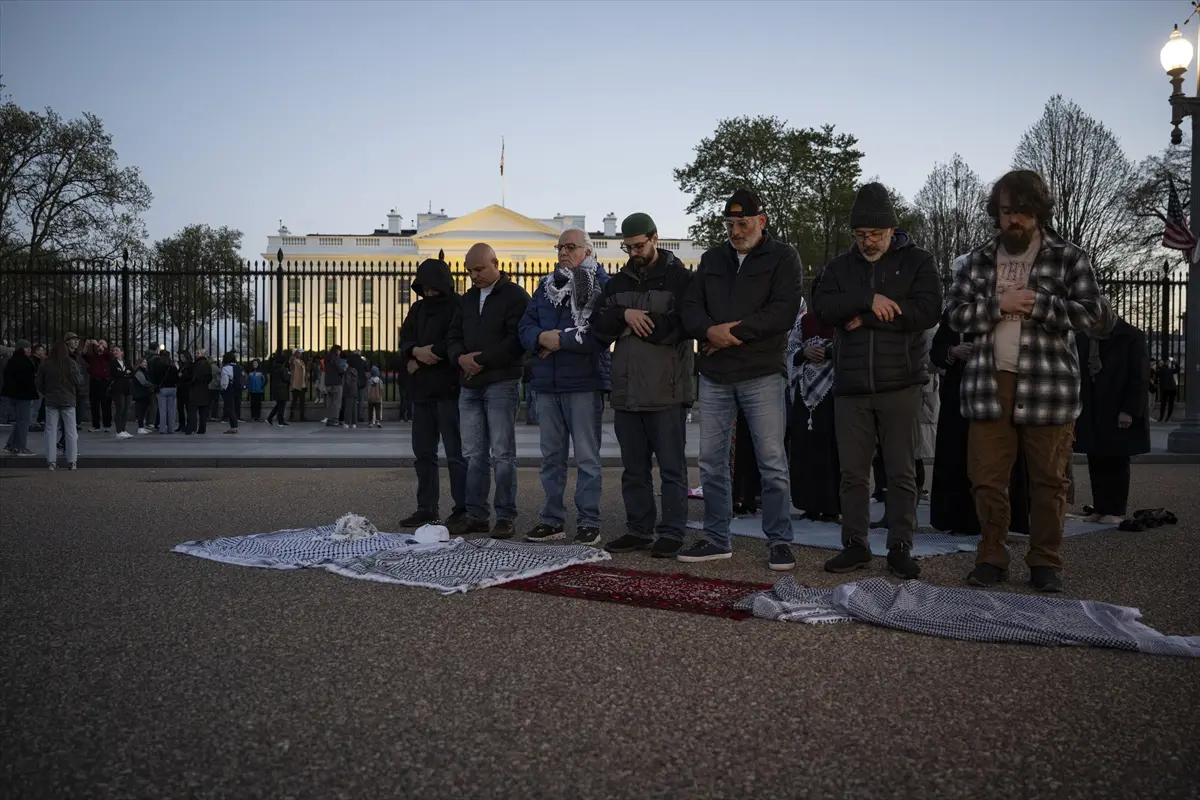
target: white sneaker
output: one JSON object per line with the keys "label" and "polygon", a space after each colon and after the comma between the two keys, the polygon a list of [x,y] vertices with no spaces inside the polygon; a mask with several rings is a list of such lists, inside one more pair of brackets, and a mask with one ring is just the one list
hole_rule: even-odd
{"label": "white sneaker", "polygon": [[323,418],[320,422],[322,423],[320,424],[328,424],[328,418]]}
{"label": "white sneaker", "polygon": [[348,427],[351,429],[356,429],[356,425],[354,424],[352,424]]}
{"label": "white sneaker", "polygon": [[139,435],[146,435],[150,433],[148,429],[144,427],[139,427],[136,432]]}
{"label": "white sneaker", "polygon": [[115,435],[117,439],[125,439],[132,438],[132,434],[131,434],[126,431],[122,431]]}
{"label": "white sneaker", "polygon": [[109,427],[105,427],[102,429],[104,433],[109,433],[111,432],[111,428]]}

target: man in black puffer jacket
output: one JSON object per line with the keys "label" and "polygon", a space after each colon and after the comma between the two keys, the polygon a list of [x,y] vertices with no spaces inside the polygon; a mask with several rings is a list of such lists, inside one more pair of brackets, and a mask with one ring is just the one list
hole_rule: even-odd
{"label": "man in black puffer jacket", "polygon": [[813,311],[825,324],[835,327],[835,427],[841,469],[842,551],[824,565],[829,572],[849,572],[867,565],[872,558],[869,543],[869,481],[877,434],[887,472],[888,564],[902,578],[916,578],[920,569],[910,555],[916,519],[915,449],[922,387],[929,379],[924,367],[926,331],[938,323],[941,307],[941,285],[931,254],[913,245],[907,234],[896,231],[897,219],[886,186],[869,182],[858,191],[849,217],[855,240],[850,250],[831,260],[815,283],[812,300]]}
{"label": "man in black puffer jacket", "polygon": [[701,343],[701,355],[697,360],[700,377],[701,438],[699,463],[705,510],[705,537],[675,558],[687,562],[730,558],[732,504],[729,453],[737,412],[741,409],[751,430],[762,487],[762,529],[768,540],[768,566],[775,570],[791,570],[796,564],[788,546],[792,540],[789,472],[784,443],[786,424],[786,341],[800,307],[802,290],[801,264],[794,248],[773,239],[765,229],[768,220],[758,197],[750,190],[738,189],[725,205],[725,222],[730,240],[705,252],[683,303],[682,318],[685,329]]}
{"label": "man in black puffer jacket", "polygon": [[418,527],[438,520],[439,482],[437,449],[440,435],[445,451],[454,508],[444,525],[458,529],[465,524],[467,465],[462,453],[458,405],[458,367],[449,355],[449,328],[462,299],[455,292],[449,265],[440,258],[424,260],[418,267],[412,290],[421,298],[409,309],[400,331],[400,353],[408,379],[408,390],[412,403],[412,440],[417,478],[417,510],[399,523],[404,527]]}

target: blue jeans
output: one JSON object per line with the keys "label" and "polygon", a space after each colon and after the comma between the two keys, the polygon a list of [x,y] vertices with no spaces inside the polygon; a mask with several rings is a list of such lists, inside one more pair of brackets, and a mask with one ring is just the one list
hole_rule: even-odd
{"label": "blue jeans", "polygon": [[78,433],[76,425],[76,407],[60,407],[46,406],[46,413],[45,440],[47,455],[47,463],[52,464],[57,464],[57,444],[61,423],[65,446],[65,456],[68,463],[76,463],[78,455]]}
{"label": "blue jeans", "polygon": [[567,518],[564,498],[567,475],[569,446],[573,442],[577,468],[575,499],[577,526],[599,527],[602,478],[596,422],[598,392],[556,393],[540,392],[536,395],[542,460],[539,478],[546,498],[540,513],[540,522],[561,527]]}
{"label": "blue jeans", "polygon": [[525,391],[525,420],[527,424],[538,424],[537,392],[531,385],[527,384]]}
{"label": "blue jeans", "polygon": [[176,387],[160,387],[157,394],[159,434],[173,434],[177,420]]}
{"label": "blue jeans", "polygon": [[769,375],[732,384],[715,383],[702,375],[700,381],[701,438],[699,460],[700,475],[704,498],[704,530],[710,543],[731,550],[730,522],[732,515],[730,460],[731,437],[739,407],[743,413],[750,429],[762,483],[762,528],[771,545],[792,542],[789,473],[784,444],[786,425],[785,395],[786,381],[782,375]]}
{"label": "blue jeans", "polygon": [[514,427],[519,401],[519,383],[516,379],[500,381],[478,388],[461,387],[459,399],[460,422],[463,455],[468,465],[466,493],[467,516],[476,522],[490,519],[488,504],[493,463],[495,468],[496,486],[494,506],[498,520],[515,520],[517,513],[516,499],[517,485],[515,431]]}
{"label": "blue jeans", "polygon": [[7,440],[6,446],[13,450],[27,450],[27,436],[34,401],[30,400],[10,399],[15,415],[15,421]]}

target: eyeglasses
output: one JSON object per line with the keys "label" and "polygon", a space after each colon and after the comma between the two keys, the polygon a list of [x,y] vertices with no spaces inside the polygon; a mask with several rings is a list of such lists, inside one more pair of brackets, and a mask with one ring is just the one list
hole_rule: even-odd
{"label": "eyeglasses", "polygon": [[650,239],[645,241],[633,243],[621,243],[620,248],[625,254],[631,254],[634,252],[640,252],[651,245]]}
{"label": "eyeglasses", "polygon": [[854,231],[853,236],[856,242],[863,244],[870,242],[877,243],[885,241],[889,236],[889,230]]}
{"label": "eyeglasses", "polygon": [[574,243],[557,244],[555,247],[556,252],[560,253],[564,251],[564,250],[571,253],[581,249],[586,249],[585,246]]}
{"label": "eyeglasses", "polygon": [[731,231],[735,229],[742,230],[750,230],[752,227],[752,221],[757,219],[757,217],[741,217],[737,218],[726,218],[723,223],[726,231]]}

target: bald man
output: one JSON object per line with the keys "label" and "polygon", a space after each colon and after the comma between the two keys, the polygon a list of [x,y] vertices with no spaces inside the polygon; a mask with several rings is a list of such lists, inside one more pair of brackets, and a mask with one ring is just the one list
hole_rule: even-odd
{"label": "bald man", "polygon": [[[485,243],[474,244],[466,254],[465,265],[472,283],[452,321],[448,337],[448,356],[460,371],[459,409],[463,455],[468,463],[466,494],[467,515],[451,526],[450,535],[488,534],[497,539],[511,538],[515,531],[517,485],[515,423],[525,353],[518,336],[518,325],[530,300],[528,293],[501,271],[494,249]],[[489,496],[493,464],[497,483],[494,502],[496,525],[490,526]]]}

